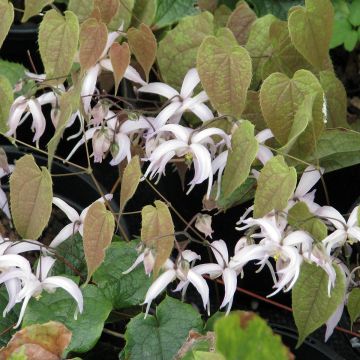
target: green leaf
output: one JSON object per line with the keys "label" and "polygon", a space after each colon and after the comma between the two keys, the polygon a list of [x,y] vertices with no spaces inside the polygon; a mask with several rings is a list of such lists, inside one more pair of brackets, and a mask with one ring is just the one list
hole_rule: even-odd
{"label": "green leaf", "polygon": [[332,171],[360,163],[360,133],[349,129],[330,129],[323,132],[322,136],[318,140],[315,153],[307,158],[306,161],[312,163],[318,159],[320,162],[320,166],[325,168],[326,172]]}
{"label": "green leaf", "polygon": [[351,291],[348,298],[347,307],[350,316],[351,322],[352,323],[354,323],[360,315],[360,288],[355,288],[351,290]]}
{"label": "green leaf", "polygon": [[82,281],[85,282],[87,275],[87,267],[84,253],[82,237],[79,233],[75,234],[62,243],[56,248],[56,253],[59,260],[55,263],[50,272],[54,275],[80,276]]}
{"label": "green leaf", "polygon": [[130,25],[132,16],[133,7],[134,9],[135,0],[119,0],[120,4],[118,9],[116,13],[109,24],[108,23],[108,28],[112,31],[117,31],[122,24],[124,32]]}
{"label": "green leaf", "polygon": [[258,359],[267,360],[273,360],[276,353],[276,360],[281,359],[286,360],[290,358],[289,350],[283,345],[279,335],[275,335],[265,321],[252,312],[236,311],[227,316],[220,319],[215,323],[216,351],[222,354],[228,360],[254,360]]}
{"label": "green leaf", "polygon": [[76,15],[70,11],[65,11],[64,16],[62,16],[57,10],[51,10],[47,12],[42,21],[39,30],[39,47],[41,58],[44,64],[46,75],[48,80],[53,80],[54,83],[58,83],[63,82],[70,72],[78,46],[79,32],[79,24]]}
{"label": "green leaf", "polygon": [[265,62],[262,69],[262,79],[266,79],[270,75],[275,72],[280,72],[285,74],[291,78],[297,70],[304,69],[311,70],[312,67],[296,49],[292,44],[288,28],[287,22],[283,21],[275,21],[270,25],[269,36],[272,46],[270,57]]}
{"label": "green leaf", "polygon": [[16,161],[15,169],[10,178],[10,197],[11,211],[16,230],[23,238],[35,240],[39,238],[42,232],[48,223],[52,209],[52,202],[53,196],[51,175],[48,170],[44,167],[39,168],[36,163],[32,155],[25,155]]}
{"label": "green leaf", "polygon": [[328,275],[322,268],[310,263],[303,262],[301,268],[300,275],[292,291],[292,304],[294,319],[299,333],[299,337],[297,347],[300,346],[307,336],[324,324],[331,316],[344,299],[346,290],[345,277],[343,272],[338,265],[334,264],[336,275],[335,287],[331,290],[331,297],[328,296]]}
{"label": "green leaf", "polygon": [[305,8],[301,7],[297,7],[290,13],[288,21],[289,25],[289,30],[292,41],[297,50],[316,68],[320,70],[325,70],[329,68],[329,61],[330,63],[328,52],[330,41],[332,37],[334,11],[330,0],[305,0]]}
{"label": "green leaf", "polygon": [[159,43],[157,55],[157,60],[162,77],[166,83],[173,87],[180,88],[184,77],[188,70],[196,66],[196,58],[198,49],[204,38],[214,32],[213,17],[209,12],[204,12],[198,15],[186,17],[180,21],[176,27],[168,32],[165,36]]}
{"label": "green leaf", "polygon": [[14,8],[12,3],[7,0],[0,0],[0,49],[9,31],[14,19]]}
{"label": "green leaf", "polygon": [[298,229],[306,231],[313,237],[315,241],[319,242],[326,237],[328,232],[327,227],[323,221],[310,211],[306,203],[304,202],[298,202],[289,210],[287,219],[289,224],[296,229]]}
{"label": "green leaf", "polygon": [[222,181],[222,194],[224,197],[228,197],[239,187],[243,184],[248,177],[251,166],[256,157],[258,150],[258,143],[254,134],[254,127],[249,121],[243,121],[236,130],[232,136],[231,142],[232,144],[228,157]]}
{"label": "green leaf", "polygon": [[259,96],[259,92],[253,91],[254,90],[249,90],[247,94],[246,104],[242,117],[243,118],[248,120],[255,125],[256,130],[260,131],[265,129],[268,127],[267,126],[263,117],[261,109]]}
{"label": "green leaf", "polygon": [[120,212],[123,212],[127,202],[133,197],[140,182],[142,175],[139,158],[136,154],[131,160],[126,167],[123,174],[121,189],[120,194]]}
{"label": "green leaf", "polygon": [[327,105],[327,127],[347,127],[349,126],[346,119],[347,117],[347,96],[345,88],[343,84],[336,76],[333,71],[321,71],[320,74],[320,82],[323,88],[325,94]]}
{"label": "green leaf", "polygon": [[195,14],[199,11],[194,6],[196,2],[195,0],[158,0],[157,3],[158,3],[155,21],[155,24],[158,29],[173,24],[181,19],[186,16]]}
{"label": "green leaf", "polygon": [[139,266],[128,274],[123,274],[134,262],[138,255],[136,248],[138,241],[125,242],[121,241],[112,244],[107,251],[105,259],[103,263],[93,275],[93,280],[103,292],[106,297],[113,305],[114,309],[120,309],[138,305],[143,302],[147,290],[151,284],[150,278],[145,275],[143,266]]}
{"label": "green leaf", "polygon": [[135,3],[133,11],[132,25],[136,27],[142,23],[146,24],[147,25],[152,25],[155,19],[157,7],[157,0],[135,0]]}
{"label": "green leaf", "polygon": [[86,282],[90,281],[92,275],[105,259],[105,250],[109,247],[114,234],[115,226],[115,220],[113,214],[108,210],[103,202],[97,201],[90,206],[87,212],[84,220],[83,235],[83,240],[84,252],[88,270],[88,274]]}
{"label": "green leaf", "polygon": [[333,32],[329,47],[331,49],[341,45],[345,42],[345,40],[348,35],[352,31],[352,27],[347,18],[341,18],[339,19],[335,19],[333,28]]}
{"label": "green leaf", "polygon": [[74,299],[68,293],[61,289],[57,289],[54,293],[47,293],[43,292],[39,300],[32,298],[26,310],[23,322],[22,327],[26,327],[33,324],[42,324],[52,320],[62,323],[72,332],[72,337],[70,345],[66,350],[67,353],[72,351],[81,353],[90,350],[97,342],[102,332],[104,324],[112,308],[110,303],[98,288],[92,285],[88,285],[82,289],[84,300],[84,310],[82,314],[78,314],[76,321],[74,317],[75,310],[77,306]]}
{"label": "green leaf", "polygon": [[[312,94],[323,93],[322,88],[317,78],[310,72],[306,70],[298,70],[291,79],[283,73],[272,73],[263,83],[260,92],[260,102],[263,115],[266,122],[280,144],[285,145],[289,140],[296,114],[306,95]],[[320,123],[323,128],[322,97],[314,106],[314,121],[316,124]]]}
{"label": "green leaf", "polygon": [[0,76],[2,76],[8,79],[10,83],[12,88],[14,88],[17,83],[25,76],[25,72],[27,69],[21,64],[15,63],[0,59]]}
{"label": "green leaf", "polygon": [[270,27],[273,22],[277,20],[275,16],[270,14],[265,16],[254,21],[251,27],[249,35],[248,40],[245,46],[249,53],[251,57],[252,61],[253,75],[252,84],[252,88],[257,89],[258,86],[262,78],[262,68],[268,57],[271,56],[272,46],[270,39],[269,34]]}
{"label": "green leaf", "polygon": [[231,9],[230,9],[225,5],[221,5],[214,11],[213,16],[214,14],[214,21],[215,29],[220,29],[218,28],[226,27],[227,22],[231,14]]}
{"label": "green leaf", "polygon": [[68,10],[69,10],[75,13],[78,18],[80,23],[84,22],[91,14],[94,8],[94,0],[70,0],[68,6]]}
{"label": "green leaf", "polygon": [[48,5],[53,3],[54,0],[25,0],[24,7],[25,5],[25,10],[21,21],[23,22],[23,23],[28,21],[28,19],[34,16],[39,14],[44,7]]}
{"label": "green leaf", "polygon": [[360,26],[360,5],[359,1],[353,0],[349,6],[349,16],[348,18],[351,24],[356,27],[359,26]]}
{"label": "green leaf", "polygon": [[[12,328],[17,323],[19,315],[20,309],[19,303],[4,317],[0,315],[0,334],[1,332],[0,341],[0,347],[6,346],[6,345],[11,338],[11,336],[17,331]],[[8,294],[6,288],[2,287],[0,290],[0,313],[2,314],[8,302]]]}
{"label": "green leaf", "polygon": [[200,351],[196,351],[194,354],[194,360],[226,360],[221,354],[215,353],[206,352]]}
{"label": "green leaf", "polygon": [[141,214],[142,218],[141,237],[142,242],[149,248],[155,249],[155,262],[153,272],[155,277],[157,276],[161,268],[170,256],[174,245],[175,239],[174,233],[175,233],[173,221],[168,206],[163,202],[159,200],[154,201],[155,207],[150,205],[143,207]]}
{"label": "green leaf", "polygon": [[140,314],[131,320],[127,326],[125,337],[126,341],[125,350],[125,358],[131,357],[132,360],[172,360],[188,336],[190,330],[201,331],[203,324],[200,314],[190,305],[167,296],[157,308],[155,316],[149,315],[144,320],[144,314]]}
{"label": "green leaf", "polygon": [[47,145],[48,151],[48,167],[51,172],[51,165],[58,145],[62,137],[69,120],[75,109],[79,109],[81,107],[80,102],[80,88],[81,82],[77,82],[75,86],[68,91],[62,94],[59,101],[59,109],[56,111],[59,111],[58,119],[56,128],[55,133],[48,143]]}
{"label": "green leaf", "polygon": [[344,48],[349,52],[353,51],[358,41],[358,33],[356,30],[352,30],[346,34],[346,37],[344,41]]}
{"label": "green leaf", "polygon": [[220,29],[217,36],[209,36],[205,38],[198,51],[197,62],[197,67],[201,81],[204,89],[208,95],[213,106],[222,114],[240,117],[245,107],[247,92],[250,85],[252,73],[252,68],[251,59],[246,49],[238,45],[234,36],[230,29]]}
{"label": "green leaf", "polygon": [[[190,331],[189,335],[185,342],[179,350],[175,358],[183,360],[190,360],[201,359],[203,354],[210,355],[209,351],[213,350],[215,346],[215,334],[212,332],[207,332],[204,336],[194,331]],[[215,354],[221,356],[220,354]]]}
{"label": "green leaf", "polygon": [[275,156],[267,162],[261,171],[258,180],[258,186],[255,194],[254,211],[254,217],[259,218],[264,216],[273,210],[283,210],[288,205],[288,201],[294,192],[296,185],[297,177],[295,168],[287,166],[283,157],[281,156]]}
{"label": "green leaf", "polygon": [[1,133],[5,133],[8,129],[8,124],[9,112],[14,100],[13,91],[11,84],[7,78],[1,75],[0,76],[0,127],[0,131]]}
{"label": "green leaf", "polygon": [[239,44],[240,45],[245,45],[247,41],[250,31],[252,23],[257,19],[256,15],[246,2],[240,2],[236,9],[232,12],[227,22],[227,26],[233,33]]}

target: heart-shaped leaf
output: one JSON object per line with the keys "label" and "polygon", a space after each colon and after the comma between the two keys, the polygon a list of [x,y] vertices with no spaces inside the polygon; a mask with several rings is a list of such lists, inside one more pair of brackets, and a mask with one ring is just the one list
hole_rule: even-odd
{"label": "heart-shaped leaf", "polygon": [[0,0],[0,49],[10,29],[12,23],[14,19],[14,8],[12,3],[7,0]]}
{"label": "heart-shaped leaf", "polygon": [[295,167],[288,167],[283,157],[281,156],[275,156],[267,162],[261,171],[259,176],[257,189],[255,194],[254,209],[254,218],[260,218],[264,216],[274,209],[279,211],[285,209],[288,204],[288,201],[294,192],[296,185],[297,177]]}
{"label": "heart-shaped leaf", "polygon": [[8,123],[7,121],[9,117],[9,112],[12,104],[14,100],[13,89],[8,79],[1,75],[0,76],[0,111],[0,132],[4,133],[5,132],[7,131],[8,127]]}
{"label": "heart-shaped leaf", "polygon": [[81,25],[80,30],[80,41],[79,58],[81,67],[85,71],[87,70],[96,64],[103,52],[106,46],[108,34],[106,24],[94,18],[89,18]]}
{"label": "heart-shaped leaf", "polygon": [[80,23],[84,22],[91,14],[94,8],[94,0],[69,0],[68,9],[69,10],[75,13],[78,18]]}
{"label": "heart-shaped leaf", "polygon": [[116,42],[112,44],[112,45],[109,51],[110,60],[113,68],[115,87],[115,93],[117,93],[118,87],[124,75],[126,70],[130,63],[131,55],[129,47],[125,41],[122,45]]}
{"label": "heart-shaped leaf", "polygon": [[101,16],[101,20],[105,23],[110,23],[110,22],[117,12],[119,8],[120,4],[119,0],[95,0],[94,6],[98,8],[100,12]]}
{"label": "heart-shaped leaf", "polygon": [[351,290],[351,291],[348,298],[347,308],[350,316],[351,322],[352,323],[354,323],[360,315],[360,290],[359,288],[355,288]]}
{"label": "heart-shaped leaf", "polygon": [[252,70],[251,59],[246,49],[238,45],[234,36],[230,30],[225,28],[219,30],[217,36],[209,36],[205,38],[198,51],[197,62],[197,67],[202,84],[214,107],[222,114],[240,117],[245,107],[247,91],[250,85],[252,74]]}
{"label": "heart-shaped leaf", "polygon": [[292,291],[292,305],[294,318],[299,334],[297,346],[300,346],[307,336],[324,324],[331,316],[344,299],[346,289],[344,272],[335,263],[334,266],[336,273],[336,278],[335,287],[332,289],[330,298],[328,295],[328,274],[320,267],[314,264],[303,262],[301,268],[300,275]]}
{"label": "heart-shaped leaf", "polygon": [[108,28],[112,30],[113,31],[117,30],[121,27],[124,32],[129,26],[131,21],[133,8],[134,8],[135,0],[117,0],[119,1],[119,5],[118,9],[116,13],[109,24],[108,23]]}
{"label": "heart-shaped leaf", "polygon": [[52,4],[54,0],[25,0],[24,5],[25,8],[23,16],[21,21],[23,22],[27,22],[29,18],[39,14],[43,8],[47,5]]}
{"label": "heart-shaped leaf", "polygon": [[298,6],[291,11],[288,21],[290,35],[293,43],[297,50],[315,67],[319,70],[325,70],[331,67],[328,53],[329,49],[330,41],[332,37],[334,11],[330,0],[305,0],[305,8]]}
{"label": "heart-shaped leaf", "polygon": [[111,242],[114,233],[115,225],[115,221],[112,213],[106,209],[105,204],[100,201],[96,201],[89,208],[84,221],[84,226],[83,241],[85,257],[88,269],[87,283],[89,281],[92,275],[105,259],[105,252]]}
{"label": "heart-shaped leaf", "polygon": [[78,46],[79,30],[79,24],[76,15],[70,11],[65,11],[64,16],[62,16],[57,10],[52,9],[46,13],[40,25],[39,32],[39,47],[41,58],[44,64],[47,79],[53,83],[61,83],[68,75],[71,69]]}
{"label": "heart-shaped leaf", "polygon": [[39,238],[42,232],[48,223],[51,214],[53,193],[52,188],[52,181],[50,173],[45,167],[39,168],[36,164],[32,155],[25,155],[16,162],[15,170],[10,177],[10,197],[11,211],[16,230],[23,238],[35,240]]}
{"label": "heart-shaped leaf", "polygon": [[137,60],[145,72],[146,80],[149,81],[149,74],[153,64],[154,64],[156,58],[157,46],[157,42],[155,37],[151,29],[146,24],[141,24],[139,29],[134,28],[130,28],[127,33],[128,37],[128,41],[131,51],[135,56]]}

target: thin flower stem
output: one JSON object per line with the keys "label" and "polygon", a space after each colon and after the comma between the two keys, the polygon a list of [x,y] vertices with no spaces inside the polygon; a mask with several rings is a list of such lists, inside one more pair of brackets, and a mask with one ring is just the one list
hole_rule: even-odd
{"label": "thin flower stem", "polygon": [[87,174],[89,172],[88,171],[84,171],[84,170],[82,171],[70,173],[57,174],[53,174],[50,176],[55,177],[62,177],[71,176],[75,176],[83,174]]}
{"label": "thin flower stem", "polygon": [[115,337],[123,339],[125,339],[125,335],[105,328],[103,328],[103,333],[108,334]]}
{"label": "thin flower stem", "polygon": [[2,338],[3,334],[4,335],[13,329],[16,324],[15,322],[14,324],[13,324],[7,328],[3,330],[0,334],[0,338]]}

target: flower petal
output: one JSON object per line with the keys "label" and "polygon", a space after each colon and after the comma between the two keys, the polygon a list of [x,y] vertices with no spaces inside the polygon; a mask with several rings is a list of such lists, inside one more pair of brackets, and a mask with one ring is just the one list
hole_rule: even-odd
{"label": "flower petal", "polygon": [[130,65],[126,68],[124,75],[124,79],[125,78],[133,82],[137,83],[141,85],[146,86],[147,84],[141,77],[139,73]]}
{"label": "flower petal", "polygon": [[209,289],[207,284],[203,277],[201,276],[191,269],[190,269],[187,274],[187,278],[194,286],[201,296],[203,303],[204,308],[206,309],[208,304],[209,304]]}
{"label": "flower petal", "polygon": [[138,91],[141,92],[157,94],[164,97],[168,99],[171,99],[176,97],[180,95],[179,94],[175,89],[168,85],[164,83],[158,82],[155,82],[148,84],[138,89]]}
{"label": "flower petal", "polygon": [[65,202],[65,201],[58,197],[53,197],[52,203],[64,212],[64,213],[72,223],[73,222],[79,221],[79,215],[77,211],[72,207]]}
{"label": "flower petal", "polygon": [[183,81],[180,94],[183,99],[187,98],[191,96],[195,88],[200,82],[200,78],[198,72],[196,68],[191,68],[186,74]]}
{"label": "flower petal", "polygon": [[314,167],[314,166],[310,165],[304,170],[294,194],[295,197],[301,197],[308,193],[318,181],[321,177],[322,172],[323,174],[323,169],[319,170]]}
{"label": "flower petal", "polygon": [[[237,286],[237,276],[236,271],[230,268],[226,268],[223,273],[222,277],[224,282],[225,289],[225,293],[223,301],[219,308],[224,308],[227,304],[232,303],[233,299]],[[229,306],[226,312],[227,314],[230,310]]]}
{"label": "flower petal", "polygon": [[217,240],[219,241],[214,241],[209,245],[211,245],[211,249],[219,265],[223,268],[228,264],[229,257],[226,243],[222,240]]}

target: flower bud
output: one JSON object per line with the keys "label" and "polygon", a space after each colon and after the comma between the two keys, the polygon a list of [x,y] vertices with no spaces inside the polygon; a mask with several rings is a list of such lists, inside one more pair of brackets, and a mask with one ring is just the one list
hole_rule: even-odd
{"label": "flower bud", "polygon": [[109,150],[111,143],[107,130],[100,130],[96,132],[95,133],[92,140],[92,141],[94,160],[94,162],[98,162],[101,163],[103,158],[104,158],[106,152]]}

